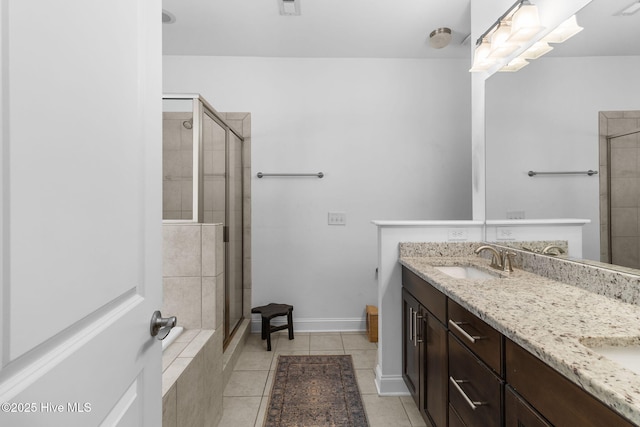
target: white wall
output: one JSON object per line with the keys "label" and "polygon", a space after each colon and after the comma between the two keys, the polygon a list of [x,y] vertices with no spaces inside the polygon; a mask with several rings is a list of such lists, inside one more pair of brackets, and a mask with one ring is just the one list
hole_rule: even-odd
{"label": "white wall", "polygon": [[486,92],[487,162],[487,219],[506,218],[506,210],[524,210],[527,218],[587,218],[593,221],[584,227],[584,244],[583,253],[585,258],[598,260],[600,256],[599,229],[599,177],[576,176],[528,177],[528,170],[543,171],[599,170],[598,133],[598,112],[612,110],[640,110],[640,86],[637,79],[637,71],[640,67],[640,57],[611,57],[555,58],[549,57],[537,60],[517,73],[502,73],[487,80]]}
{"label": "white wall", "polygon": [[[311,330],[364,328],[364,304],[377,304],[376,263],[376,229],[371,219],[471,219],[470,81],[468,60],[300,59],[165,56],[164,61],[164,92],[199,92],[219,111],[247,111],[252,113],[252,237],[253,277],[252,305],[283,301],[295,305],[294,316],[299,328]],[[325,178],[255,178],[257,172],[325,172]],[[347,226],[327,226],[328,211],[345,211],[347,216]]]}

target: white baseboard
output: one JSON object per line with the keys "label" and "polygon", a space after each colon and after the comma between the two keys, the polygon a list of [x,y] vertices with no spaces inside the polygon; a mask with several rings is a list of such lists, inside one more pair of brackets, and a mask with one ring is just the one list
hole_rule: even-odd
{"label": "white baseboard", "polygon": [[411,395],[401,375],[383,375],[381,371],[381,366],[377,363],[375,371],[375,382],[379,396],[400,396]]}
{"label": "white baseboard", "polygon": [[[364,318],[294,318],[294,332],[339,332],[362,331],[366,331],[366,323]],[[257,316],[251,320],[251,333],[261,333],[261,318]],[[271,322],[272,327],[286,324],[286,318],[275,318]]]}

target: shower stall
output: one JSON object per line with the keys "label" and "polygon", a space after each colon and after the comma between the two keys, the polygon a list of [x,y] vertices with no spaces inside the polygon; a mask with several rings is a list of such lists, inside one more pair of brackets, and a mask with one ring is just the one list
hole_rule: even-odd
{"label": "shower stall", "polygon": [[243,319],[243,262],[244,258],[243,241],[243,188],[243,146],[245,142],[242,131],[229,125],[225,113],[219,113],[198,94],[163,95],[163,222],[189,222],[205,224],[222,224],[224,236],[224,336],[226,345]]}
{"label": "shower stall", "polygon": [[600,174],[601,261],[636,269],[640,268],[640,186],[638,185],[640,176],[640,164],[637,159],[640,154],[640,110],[633,111],[604,111],[599,113],[600,141],[600,167],[604,173]]}

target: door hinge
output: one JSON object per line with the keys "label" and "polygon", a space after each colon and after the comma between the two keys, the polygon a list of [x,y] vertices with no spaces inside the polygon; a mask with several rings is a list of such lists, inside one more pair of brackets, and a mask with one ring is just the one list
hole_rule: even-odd
{"label": "door hinge", "polygon": [[225,225],[223,227],[223,242],[225,243],[229,242],[229,227]]}

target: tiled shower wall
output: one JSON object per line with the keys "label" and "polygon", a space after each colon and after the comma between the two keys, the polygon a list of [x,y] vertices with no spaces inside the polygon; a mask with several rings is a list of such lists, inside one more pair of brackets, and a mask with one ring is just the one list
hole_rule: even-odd
{"label": "tiled shower wall", "polygon": [[[608,263],[610,255],[612,264],[635,268],[640,268],[640,134],[636,134],[613,139],[611,145],[611,156],[608,158],[606,136],[640,128],[640,111],[610,111],[600,113],[600,194],[601,260]],[[609,239],[611,239],[611,254],[609,252]],[[609,178],[611,186],[610,195],[608,184]],[[609,218],[609,203],[611,208],[611,215]],[[609,222],[611,226],[611,235],[609,235]]]}
{"label": "tiled shower wall", "polygon": [[185,127],[183,123],[191,119],[192,113],[166,112],[163,115],[163,219],[192,219],[193,165],[193,130]]}

